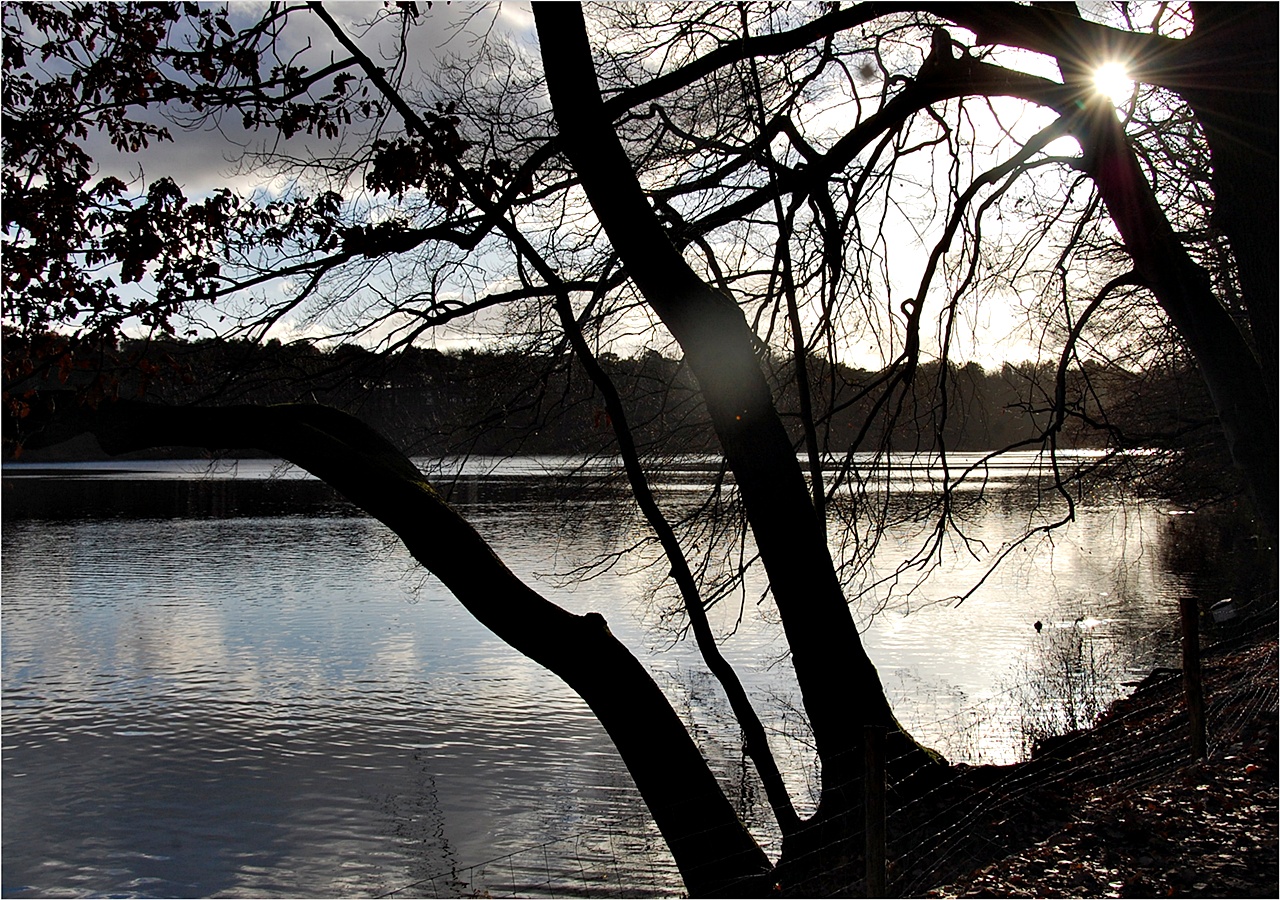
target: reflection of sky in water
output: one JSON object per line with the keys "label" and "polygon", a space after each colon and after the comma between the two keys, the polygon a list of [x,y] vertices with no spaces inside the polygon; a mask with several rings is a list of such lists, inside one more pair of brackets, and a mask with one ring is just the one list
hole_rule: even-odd
{"label": "reflection of sky in water", "polygon": [[[198,520],[6,524],[4,629],[5,737],[5,890],[29,883],[40,891],[86,884],[91,889],[183,896],[228,892],[289,894],[323,885],[334,895],[390,890],[424,875],[484,860],[589,826],[600,811],[616,816],[639,811],[633,791],[603,732],[580,700],[555,679],[492,637],[453,602],[424,589],[410,596],[404,559],[382,552],[383,532],[365,519]],[[138,568],[121,546],[146,554]]]}
{"label": "reflection of sky in water", "polygon": [[[621,763],[585,705],[560,682],[492,637],[409,561],[378,524],[351,515],[251,515],[204,518],[9,520],[4,529],[4,891],[198,896],[212,894],[377,893],[626,817],[630,839],[661,847]],[[959,759],[1001,760],[1017,749],[1013,678],[1032,683],[1075,646],[1050,636],[1086,633],[1113,682],[1156,661],[1153,632],[1172,617],[1177,583],[1160,569],[1158,513],[1085,508],[1071,529],[1019,553],[960,607],[930,601],[968,589],[982,566],[954,556],[914,593],[865,600],[854,612],[901,718],[920,738]],[[601,506],[565,529],[557,509],[527,496],[489,503],[484,483],[472,487],[468,513],[519,575],[540,579],[543,592],[575,612],[602,611],[616,634],[647,661],[751,822],[768,821],[752,779],[741,780],[739,735],[688,639],[670,649],[645,601],[661,573],[634,560],[574,587],[558,578],[617,540],[636,538],[633,521]],[[783,646],[751,575],[743,603],[731,597],[713,610],[728,655],[756,699],[801,807],[806,806],[813,772]],[[608,836],[575,840],[538,856],[536,867],[554,881],[559,870],[612,865]],[[1026,517],[1016,504],[990,503],[972,522],[970,534],[997,548]],[[669,860],[651,852],[631,878],[678,891]],[[885,541],[875,564],[891,570],[908,542]],[[436,881],[419,891],[453,893],[476,889]],[[544,877],[512,870],[517,883]]]}

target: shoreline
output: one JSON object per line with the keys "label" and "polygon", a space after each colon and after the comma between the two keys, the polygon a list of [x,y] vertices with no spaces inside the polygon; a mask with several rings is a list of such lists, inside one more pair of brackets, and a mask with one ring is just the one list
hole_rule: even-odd
{"label": "shoreline", "polygon": [[[926,886],[904,873],[893,896],[964,897],[1144,897],[1155,896],[1254,897],[1277,896],[1277,644],[1273,619],[1252,633],[1205,648],[1202,659],[1209,735],[1206,759],[1191,760],[1180,670],[1156,669],[1130,695],[1114,702],[1093,728],[1049,740],[1030,761],[1007,767],[974,767],[960,776],[981,818],[970,820],[964,846],[949,848],[950,866],[932,866],[941,878]],[[967,854],[973,865],[955,872],[957,858]]]}

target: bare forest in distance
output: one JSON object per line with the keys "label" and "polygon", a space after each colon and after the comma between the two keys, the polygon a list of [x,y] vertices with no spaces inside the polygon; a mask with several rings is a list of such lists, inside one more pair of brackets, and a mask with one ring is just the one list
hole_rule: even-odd
{"label": "bare forest in distance", "polygon": [[[613,431],[603,400],[572,354],[550,348],[438,350],[413,346],[390,356],[347,344],[324,350],[307,343],[232,341],[151,341],[122,341],[114,357],[115,366],[92,374],[64,373],[49,379],[115,398],[146,396],[180,404],[312,402],[350,412],[415,455],[488,454],[589,454],[613,452]],[[1041,447],[1055,414],[1056,364],[1006,361],[1000,368],[923,362],[917,376],[920,389],[908,394],[900,410],[877,409],[885,373],[839,365],[811,355],[807,377],[815,395],[825,400],[818,427],[853,451],[887,449],[897,453],[976,452]],[[1060,448],[1169,451],[1199,471],[1198,479],[1226,460],[1205,390],[1190,365],[1165,362],[1142,372],[1089,361],[1062,375],[1069,415],[1058,439]],[[627,357],[606,351],[599,356],[610,377],[636,399],[632,423],[638,442],[666,454],[716,454],[719,450],[694,378],[682,362],[649,349]],[[803,441],[792,358],[771,355],[762,359],[788,431],[799,448]],[[47,449],[17,452],[23,460],[74,460],[106,457],[91,440],[83,439]],[[950,395],[949,407],[942,416],[935,399],[940,380]],[[148,456],[190,455],[174,447]]]}

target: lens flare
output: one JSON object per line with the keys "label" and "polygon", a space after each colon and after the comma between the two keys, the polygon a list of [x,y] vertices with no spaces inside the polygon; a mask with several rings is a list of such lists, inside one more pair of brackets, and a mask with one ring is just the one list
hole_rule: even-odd
{"label": "lens flare", "polygon": [[1133,94],[1134,84],[1129,76],[1125,66],[1121,63],[1111,62],[1100,66],[1094,73],[1094,86],[1099,93],[1109,97],[1117,105],[1126,103]]}

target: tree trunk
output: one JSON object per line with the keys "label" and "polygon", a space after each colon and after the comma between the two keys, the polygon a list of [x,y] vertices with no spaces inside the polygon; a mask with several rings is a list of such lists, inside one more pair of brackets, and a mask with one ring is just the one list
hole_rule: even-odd
{"label": "tree trunk", "polygon": [[[1190,349],[1204,378],[1231,455],[1264,530],[1272,537],[1277,533],[1277,420],[1272,389],[1276,372],[1265,370],[1236,321],[1214,293],[1208,273],[1192,260],[1167,219],[1107,98],[1101,97],[1089,101],[1072,126],[1084,149],[1085,163],[1140,275]],[[1064,72],[1082,81],[1086,76],[1078,60],[1060,59]],[[1272,281],[1263,319],[1270,315],[1274,327],[1276,285]],[[1270,237],[1250,239],[1270,242],[1274,272],[1275,229],[1273,205]],[[1275,346],[1271,346],[1268,355],[1275,359]],[[1248,154],[1237,152],[1235,162]],[[1275,203],[1274,191],[1266,200]],[[1274,168],[1269,177],[1275,182]]]}
{"label": "tree trunk", "polygon": [[736,480],[782,622],[823,768],[820,818],[856,808],[860,802],[861,736],[865,724],[897,729],[875,669],[862,647],[829,554],[823,529],[809,498],[795,450],[781,423],[755,353],[755,340],[738,305],[703,282],[669,241],[647,201],[608,118],[599,91],[581,8],[578,4],[543,4],[534,7],[548,87],[561,135],[561,143],[607,235],[642,294],[680,344],[701,389],[712,423]]}
{"label": "tree trunk", "polygon": [[1214,219],[1227,235],[1237,262],[1252,341],[1248,340],[1214,293],[1207,273],[1192,261],[1170,226],[1108,104],[1096,101],[1082,118],[1082,137],[1092,174],[1139,271],[1194,355],[1210,394],[1234,462],[1265,531],[1274,539],[1280,526],[1277,468],[1277,190],[1277,8],[1274,4],[1194,3],[1195,27],[1191,38],[1180,40],[1117,30],[1081,19],[1074,10],[1006,4],[922,4],[918,7],[972,29],[982,43],[1005,43],[1056,56],[1061,64],[1085,70],[1104,52],[1130,61],[1135,78],[1172,89],[1187,99],[1205,131],[1213,161]]}
{"label": "tree trunk", "polygon": [[384,438],[347,414],[320,406],[177,408],[130,402],[115,403],[94,414],[79,414],[71,401],[58,410],[46,394],[42,407],[52,412],[55,437],[62,439],[80,431],[93,432],[110,454],[173,444],[211,449],[255,448],[277,454],[313,473],[393,530],[420,563],[437,576],[475,617],[514,648],[559,676],[586,701],[614,742],[674,856],[689,892],[695,896],[744,896],[765,894],[771,864],[737,817],[685,727],[641,663],[612,635],[600,614],[574,615],[542,597],[511,573],[470,525],[445,504],[416,467]]}
{"label": "tree trunk", "polygon": [[1236,258],[1244,301],[1273,409],[1277,400],[1277,320],[1278,294],[1277,271],[1280,195],[1280,162],[1278,158],[1277,45],[1280,40],[1280,7],[1273,3],[1193,3],[1194,33],[1185,43],[1187,81],[1177,89],[1188,102],[1204,130],[1212,158],[1215,205],[1212,221],[1226,233]]}

